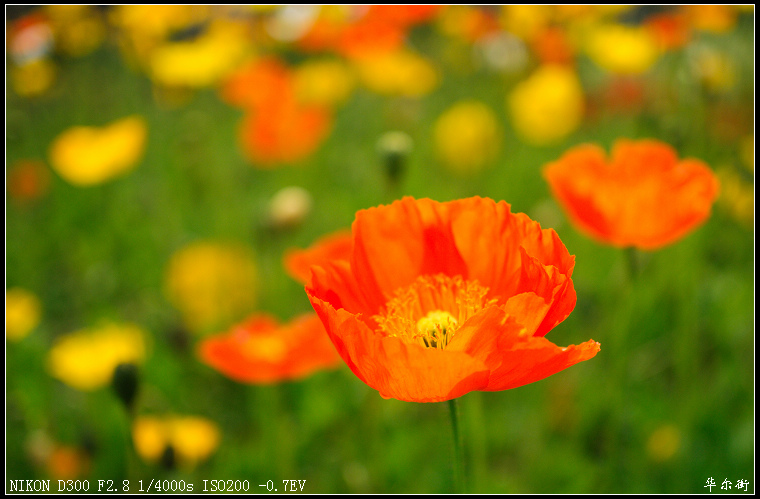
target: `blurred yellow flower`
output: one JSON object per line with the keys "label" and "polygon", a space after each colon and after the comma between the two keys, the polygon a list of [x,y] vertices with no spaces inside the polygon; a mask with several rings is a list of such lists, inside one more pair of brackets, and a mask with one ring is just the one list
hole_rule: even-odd
{"label": "blurred yellow flower", "polygon": [[410,51],[404,50],[394,51],[360,58],[356,60],[356,66],[361,82],[370,90],[379,94],[418,97],[429,93],[438,84],[438,75],[436,70],[428,60]]}
{"label": "blurred yellow flower", "polygon": [[583,93],[581,85],[574,71],[566,67],[555,65],[544,65],[535,71],[529,78],[518,84],[509,96],[507,100],[514,128],[526,140],[538,146],[558,141],[574,131],[581,123],[584,107]]}
{"label": "blurred yellow flower", "polygon": [[324,59],[308,61],[296,68],[293,74],[296,95],[301,103],[332,106],[345,102],[351,94],[355,85],[355,75],[345,64],[337,60]]}
{"label": "blurred yellow flower", "polygon": [[200,23],[209,17],[210,6],[186,5],[170,5],[125,5],[115,6],[111,11],[111,22],[116,26],[131,32],[138,32],[148,36],[164,38],[172,32],[196,23]]}
{"label": "blurred yellow flower", "polygon": [[34,294],[24,289],[18,288],[6,289],[6,339],[16,341],[23,339],[40,323],[41,309],[40,301]]}
{"label": "blurred yellow flower", "polygon": [[147,461],[157,461],[162,457],[167,447],[171,446],[175,457],[181,465],[191,467],[211,455],[219,445],[220,436],[218,428],[212,421],[199,417],[188,416],[159,418],[151,416],[141,416],[136,419],[133,425],[132,434],[136,452]]}
{"label": "blurred yellow flower", "polygon": [[199,25],[209,18],[211,7],[198,5],[122,5],[113,7],[110,11],[109,21],[120,30],[119,44],[127,60],[144,70],[148,69],[150,58],[154,50],[172,34],[189,27]]}
{"label": "blurred yellow flower", "polygon": [[69,55],[76,56],[82,56],[90,53],[100,46],[106,36],[106,26],[95,7],[86,5],[49,5],[44,7],[46,13],[51,22],[55,39],[56,48]]}
{"label": "blurred yellow flower", "polygon": [[208,28],[206,33],[191,41],[165,43],[157,48],[150,57],[149,70],[151,76],[156,82],[169,86],[200,88],[213,85],[226,76],[240,64],[249,52],[249,48],[244,25],[235,22],[217,21]]}
{"label": "blurred yellow flower", "polygon": [[478,171],[495,159],[499,152],[501,141],[501,130],[494,112],[487,106],[480,102],[472,100],[467,100],[456,103],[439,117],[434,126],[434,140],[438,155],[447,167],[458,173],[473,173]]}
{"label": "blurred yellow flower", "polygon": [[128,324],[107,324],[99,327],[84,329],[58,338],[48,354],[47,364],[48,370],[52,376],[73,387],[85,391],[94,390],[110,384],[115,368],[122,363],[141,363],[145,356],[144,331],[136,325]]}
{"label": "blurred yellow flower", "polygon": [[52,85],[55,80],[56,74],[56,70],[54,64],[49,60],[45,58],[40,58],[22,65],[12,65],[10,68],[10,82],[15,92],[22,97],[32,97],[44,94]]}
{"label": "blurred yellow flower", "polygon": [[481,39],[490,35],[492,36],[499,31],[499,21],[496,14],[491,11],[468,5],[449,5],[441,10],[437,20],[437,24],[440,30],[447,35],[459,38],[467,42],[476,42]]}
{"label": "blurred yellow flower", "polygon": [[736,79],[736,74],[735,65],[726,53],[714,49],[708,46],[698,46],[693,48],[689,53],[690,62],[692,70],[699,80],[710,90],[714,92],[722,92],[730,89],[735,85]]}
{"label": "blurred yellow flower", "polygon": [[545,5],[504,5],[502,7],[500,20],[504,28],[511,33],[525,40],[531,40],[548,26],[551,20],[553,12],[553,6]]}
{"label": "blurred yellow flower", "polygon": [[678,428],[673,425],[663,425],[655,430],[650,436],[647,442],[647,452],[652,460],[658,462],[663,462],[672,458],[680,448],[681,438],[681,434]]}
{"label": "blurred yellow flower", "polygon": [[747,135],[741,140],[740,149],[740,153],[743,165],[749,172],[754,173],[754,135]]}
{"label": "blurred yellow flower", "polygon": [[70,128],[58,136],[52,143],[49,153],[51,166],[59,175],[72,184],[80,186],[90,186],[106,181],[130,171],[140,159],[144,151],[147,132],[147,127],[143,118],[134,115],[116,121],[102,128],[78,126]]}
{"label": "blurred yellow flower", "polygon": [[167,269],[165,288],[168,299],[182,314],[187,326],[193,331],[198,332],[224,327],[252,312],[256,302],[257,288],[257,270],[251,254],[246,248],[235,245],[228,245],[211,242],[196,242],[178,251],[172,256]]}
{"label": "blurred yellow flower", "polygon": [[746,180],[736,171],[731,167],[725,166],[718,169],[716,173],[720,181],[721,189],[720,195],[718,199],[718,204],[735,219],[749,227],[752,227],[754,222],[754,194],[753,185],[750,180]]}
{"label": "blurred yellow flower", "polygon": [[596,27],[589,35],[586,47],[589,57],[602,68],[610,72],[618,74],[638,74],[647,71],[657,60],[659,53],[657,42],[648,30],[643,27],[635,27],[616,24],[609,24]]}
{"label": "blurred yellow flower", "polygon": [[691,26],[696,29],[706,31],[717,33],[724,33],[729,31],[735,26],[738,11],[737,6],[718,4],[720,5],[686,5],[681,7],[685,14]]}

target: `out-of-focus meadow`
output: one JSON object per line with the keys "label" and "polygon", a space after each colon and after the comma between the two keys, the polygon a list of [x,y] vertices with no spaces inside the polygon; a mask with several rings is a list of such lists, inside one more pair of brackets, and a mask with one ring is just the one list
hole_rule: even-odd
{"label": "out-of-focus meadow", "polygon": [[[260,311],[284,323],[312,309],[302,286],[285,272],[283,254],[351,224],[356,211],[409,196],[446,201],[478,195],[504,201],[557,233],[577,262],[572,276],[578,299],[574,311],[546,337],[560,346],[598,340],[602,351],[594,358],[538,382],[502,392],[472,392],[459,399],[469,491],[501,493],[724,493],[726,478],[735,492],[754,492],[754,10],[752,6],[602,7],[567,6],[315,7],[56,6],[6,8],[6,468],[8,480],[61,479],[107,480],[144,491],[151,479],[183,480],[203,492],[203,480],[248,480],[250,492],[264,492],[267,481],[306,480],[302,492],[452,492],[453,448],[446,404],[385,400],[341,364],[295,380],[263,384],[236,382],[200,360],[199,343]],[[592,240],[570,223],[542,175],[542,167],[578,144],[597,143],[608,152],[618,138],[659,140],[673,146],[680,157],[704,160],[720,179],[720,193],[705,224],[663,248],[632,253]]]}

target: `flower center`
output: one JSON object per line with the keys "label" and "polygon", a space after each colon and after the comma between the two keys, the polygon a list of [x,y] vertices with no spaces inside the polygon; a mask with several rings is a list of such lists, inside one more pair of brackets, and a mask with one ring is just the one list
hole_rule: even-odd
{"label": "flower center", "polygon": [[476,281],[466,281],[460,276],[451,277],[443,274],[419,276],[413,283],[406,287],[398,289],[387,303],[385,312],[373,317],[378,324],[381,332],[387,336],[395,337],[430,348],[444,349],[453,338],[458,328],[470,317],[486,307],[496,302],[496,299],[486,300],[488,288],[482,286]]}
{"label": "flower center", "polygon": [[274,335],[269,336],[264,336],[248,338],[242,346],[243,353],[249,357],[267,362],[274,363],[278,362],[284,359],[287,353],[287,347],[283,339]]}
{"label": "flower center", "polygon": [[436,348],[441,344],[441,348],[448,344],[450,337],[452,337],[458,325],[458,321],[449,313],[441,310],[435,310],[430,312],[424,317],[417,322],[417,335],[422,341],[425,346]]}

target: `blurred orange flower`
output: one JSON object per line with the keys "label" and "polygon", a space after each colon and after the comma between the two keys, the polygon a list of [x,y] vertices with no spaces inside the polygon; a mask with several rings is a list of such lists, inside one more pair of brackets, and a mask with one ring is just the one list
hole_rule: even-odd
{"label": "blurred orange flower", "polygon": [[312,267],[312,281],[305,289],[339,354],[355,374],[384,397],[417,402],[434,402],[452,399],[474,390],[496,391],[513,388],[545,378],[576,363],[593,357],[599,350],[599,344],[591,340],[577,346],[559,347],[542,337],[570,314],[575,305],[576,297],[571,278],[574,260],[553,230],[544,229],[523,214],[512,214],[508,204],[478,197],[444,203],[407,197],[390,205],[358,211],[352,229],[353,243],[350,260],[332,261]]}
{"label": "blurred orange flower", "polygon": [[312,265],[320,265],[331,260],[348,260],[351,250],[352,239],[350,231],[345,230],[341,230],[324,236],[318,240],[308,248],[303,250],[299,249],[291,249],[286,252],[283,259],[284,266],[288,274],[296,280],[304,284],[308,282],[310,277],[310,269]]}
{"label": "blurred orange flower", "polygon": [[256,112],[250,113],[244,118],[240,126],[239,135],[243,150],[250,161],[263,168],[270,168],[282,163],[292,163],[306,158],[316,150],[329,133],[332,125],[332,117],[327,109],[319,106],[304,106],[287,99],[281,99],[263,107]]}
{"label": "blurred orange flower", "polygon": [[568,151],[558,160],[544,167],[544,174],[555,196],[578,228],[598,241],[620,247],[636,247],[642,249],[655,249],[674,242],[704,222],[709,216],[712,204],[718,194],[719,182],[708,166],[696,159],[679,160],[674,149],[665,143],[653,140],[634,141],[622,139],[615,143],[609,163],[602,148],[590,144],[578,146]]}
{"label": "blurred orange flower", "polygon": [[430,5],[375,5],[371,6],[340,6],[345,10],[341,11],[323,7],[323,12],[303,38],[299,40],[299,47],[308,51],[331,50],[350,58],[371,56],[397,50],[403,45],[406,31],[414,25],[429,21],[435,16],[441,7]]}
{"label": "blurred orange flower", "polygon": [[49,189],[50,179],[50,172],[42,161],[30,159],[22,159],[14,163],[8,174],[7,186],[8,192],[12,198],[22,203],[36,200],[45,195]]}
{"label": "blurred orange flower", "polygon": [[681,12],[668,12],[657,14],[650,17],[645,21],[644,26],[648,29],[659,45],[661,50],[674,50],[684,47],[688,42],[691,36],[687,19]]}
{"label": "blurred orange flower", "polygon": [[382,22],[403,28],[408,28],[414,25],[427,22],[434,18],[444,6],[438,5],[372,5],[369,9],[367,16],[373,19],[377,22]]}
{"label": "blurred orange flower", "polygon": [[239,127],[239,139],[244,152],[250,161],[262,168],[270,168],[282,163],[296,162],[312,154],[328,135],[332,125],[332,116],[328,108],[320,105],[307,105],[299,102],[292,71],[279,60],[272,58],[263,58],[247,64],[228,79],[222,90],[222,98],[231,104],[245,108],[247,112]]}
{"label": "blurred orange flower", "polygon": [[90,462],[89,458],[85,452],[77,448],[63,445],[57,445],[51,452],[47,460],[46,465],[48,474],[54,479],[66,480],[75,479],[85,475],[89,469]]}
{"label": "blurred orange flower", "polygon": [[211,337],[203,341],[199,347],[199,355],[202,361],[230,378],[240,382],[265,384],[288,380],[301,379],[321,369],[336,368],[340,363],[340,359],[332,346],[318,317],[314,314],[305,314],[284,325],[279,325],[275,319],[265,314],[257,314],[233,328],[227,333]]}
{"label": "blurred orange flower", "polygon": [[558,27],[549,27],[539,32],[536,37],[532,39],[531,44],[533,49],[541,63],[546,64],[571,65],[574,63],[576,49],[570,39],[566,31]]}
{"label": "blurred orange flower", "polygon": [[279,99],[281,95],[288,92],[291,84],[291,75],[288,67],[276,58],[267,57],[253,60],[244,65],[234,72],[225,82],[221,90],[221,97],[230,104],[248,109],[259,109],[269,102]]}
{"label": "blurred orange flower", "polygon": [[689,5],[681,6],[680,8],[687,18],[690,25],[696,29],[716,33],[724,33],[729,31],[736,25],[738,11],[737,6],[717,4],[719,5]]}

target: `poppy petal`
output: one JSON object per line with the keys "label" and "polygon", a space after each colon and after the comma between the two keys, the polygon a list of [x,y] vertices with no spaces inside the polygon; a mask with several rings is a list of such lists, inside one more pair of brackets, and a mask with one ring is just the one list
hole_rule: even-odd
{"label": "poppy petal", "polygon": [[574,260],[552,229],[541,229],[540,225],[522,214],[512,214],[509,205],[503,201],[496,203],[489,199],[475,197],[450,203],[451,223],[457,249],[466,263],[468,269],[467,278],[476,280],[490,289],[489,296],[507,297],[518,292],[515,287],[516,277],[521,265],[519,257],[521,247],[545,265],[553,265],[569,276],[574,266]]}
{"label": "poppy petal", "polygon": [[539,260],[528,255],[524,248],[520,248],[522,263],[518,285],[517,294],[509,298],[503,308],[534,335],[543,336],[554,327],[565,319],[574,309],[576,301],[576,295],[572,281],[569,277],[561,273],[556,267],[543,265]]}
{"label": "poppy petal", "polygon": [[409,344],[397,337],[384,337],[374,332],[362,321],[344,310],[336,310],[327,302],[310,294],[311,303],[322,319],[340,355],[355,374],[365,383],[378,391],[382,397],[417,402],[436,402],[456,398],[472,390],[481,390],[488,384],[489,372],[481,361],[463,352],[425,348],[416,344]]}
{"label": "poppy petal", "polygon": [[451,276],[466,275],[466,267],[453,241],[446,206],[428,199],[415,200],[408,197],[389,205],[359,211],[352,227],[354,239],[351,267],[361,285],[388,298],[395,291],[410,284],[420,275],[443,273]]}
{"label": "poppy petal", "polygon": [[259,314],[234,327],[227,333],[216,335],[206,339],[199,344],[198,354],[202,361],[233,380],[246,383],[272,383],[284,380],[300,379],[320,369],[337,367],[340,360],[324,329],[322,322],[315,314],[306,314],[295,319],[284,325],[279,325],[274,318],[266,314]]}
{"label": "poppy petal", "polygon": [[289,275],[296,280],[305,284],[310,279],[310,267],[313,265],[319,265],[331,260],[347,260],[350,256],[352,244],[352,239],[350,231],[342,230],[327,235],[317,240],[308,249],[293,249],[287,250],[283,258],[284,267]]}
{"label": "poppy petal", "polygon": [[620,247],[637,247],[643,249],[655,249],[676,241],[705,221],[709,216],[712,204],[718,195],[719,183],[712,171],[701,161],[690,159],[679,161],[676,151],[670,145],[654,140],[635,141],[620,139],[614,145],[609,163],[602,148],[592,145],[582,145],[569,150],[558,160],[544,167],[544,175],[554,194],[572,221],[580,230],[601,242]]}
{"label": "poppy petal", "polygon": [[540,380],[584,360],[594,357],[599,350],[599,343],[591,340],[579,345],[572,345],[562,348],[542,337],[531,335],[525,327],[499,307],[491,307],[471,318],[462,327],[449,345],[447,350],[460,351],[469,354],[481,360],[491,371],[487,391],[496,391],[514,388]]}
{"label": "poppy petal", "polygon": [[321,265],[311,265],[311,278],[306,288],[307,294],[313,294],[328,302],[336,309],[344,309],[352,313],[360,313],[370,316],[375,315],[380,308],[386,303],[386,299],[373,287],[358,283],[347,260],[325,262]]}
{"label": "poppy petal", "polygon": [[522,332],[509,317],[500,321],[493,320],[491,333],[498,338],[489,360],[489,366],[498,361],[498,367],[492,368],[487,391],[496,391],[514,388],[540,380],[567,368],[577,363],[594,357],[600,348],[599,343],[591,340],[579,345],[571,345],[567,347],[560,347],[543,337],[528,334],[523,328]]}

